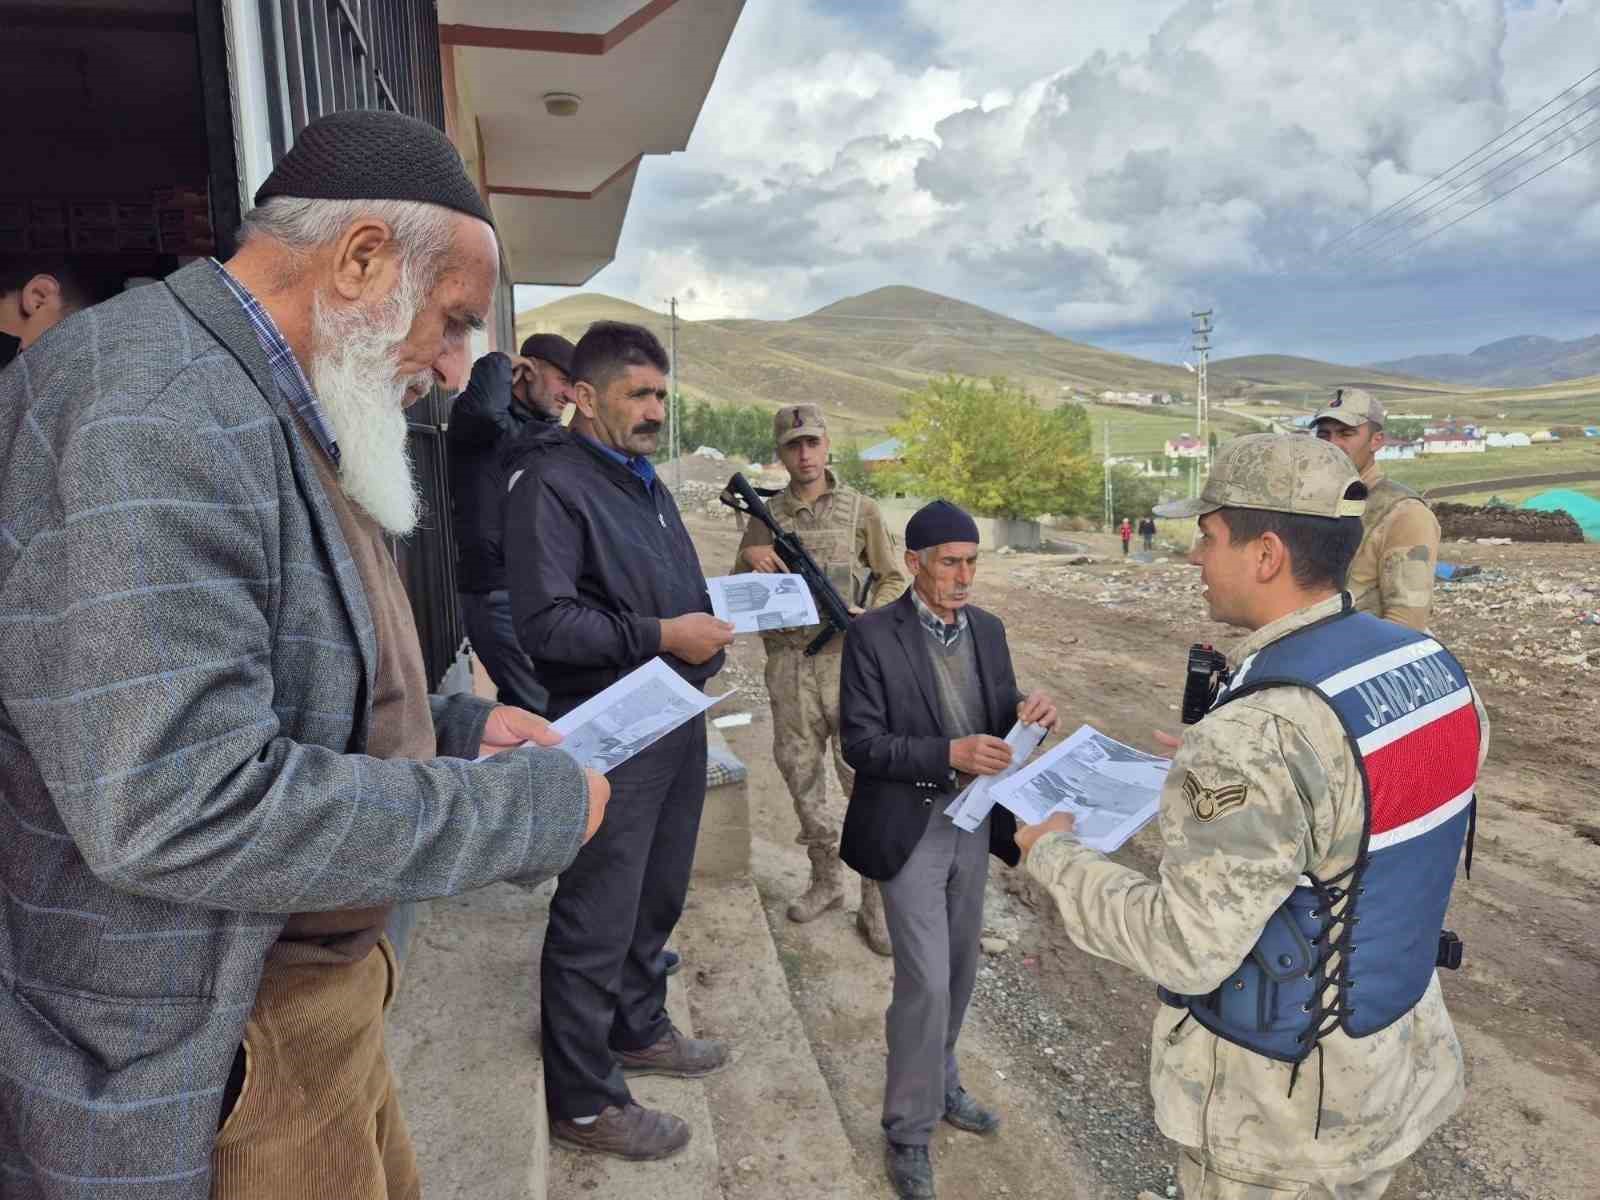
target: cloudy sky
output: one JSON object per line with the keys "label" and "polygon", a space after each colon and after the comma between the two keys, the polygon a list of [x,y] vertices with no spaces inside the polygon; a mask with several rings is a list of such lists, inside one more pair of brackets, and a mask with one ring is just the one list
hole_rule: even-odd
{"label": "cloudy sky", "polygon": [[[684,316],[788,318],[883,284],[911,284],[960,298],[1083,340],[1171,362],[1184,356],[1191,308],[1215,307],[1217,355],[1278,352],[1357,362],[1472,347],[1514,333],[1574,337],[1600,332],[1600,144],[1413,249],[1407,244],[1600,135],[1599,73],[1518,130],[1526,159],[1478,187],[1470,163],[1458,196],[1437,192],[1351,238],[1335,239],[1423,185],[1600,66],[1600,0],[981,0],[749,0],[686,153],[644,160],[617,258],[588,287],[652,306],[675,292]],[[518,288],[521,308],[568,293],[558,289]]]}

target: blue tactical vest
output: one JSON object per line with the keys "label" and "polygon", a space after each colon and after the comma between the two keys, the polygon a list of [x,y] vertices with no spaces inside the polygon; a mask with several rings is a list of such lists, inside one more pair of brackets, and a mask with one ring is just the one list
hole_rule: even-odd
{"label": "blue tactical vest", "polygon": [[1442,926],[1464,840],[1469,871],[1480,731],[1467,676],[1458,661],[1431,636],[1347,608],[1343,612],[1277,640],[1243,662],[1218,695],[1210,711],[1266,687],[1298,686],[1312,690],[1332,707],[1349,738],[1363,779],[1365,818],[1360,852],[1353,866],[1326,881],[1307,874],[1269,921],[1241,966],[1209,995],[1178,995],[1160,988],[1163,1001],[1183,1008],[1215,1035],[1276,1060],[1299,1064],[1335,1028],[1359,1038],[1380,1031],[1409,1012],[1425,993],[1438,962]]}

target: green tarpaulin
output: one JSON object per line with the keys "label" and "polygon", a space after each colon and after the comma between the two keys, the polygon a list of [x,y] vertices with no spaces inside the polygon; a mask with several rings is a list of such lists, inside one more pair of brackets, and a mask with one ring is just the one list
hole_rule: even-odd
{"label": "green tarpaulin", "polygon": [[1586,540],[1600,542],[1600,500],[1576,491],[1563,489],[1544,492],[1523,502],[1523,508],[1546,512],[1564,510],[1575,519],[1582,529]]}

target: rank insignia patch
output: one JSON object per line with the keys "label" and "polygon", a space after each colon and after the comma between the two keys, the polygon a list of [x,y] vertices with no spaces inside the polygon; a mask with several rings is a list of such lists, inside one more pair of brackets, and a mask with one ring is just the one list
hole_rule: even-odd
{"label": "rank insignia patch", "polygon": [[1235,784],[1214,788],[1206,788],[1191,771],[1184,780],[1183,790],[1191,811],[1199,821],[1208,822],[1237,809],[1245,804],[1248,794],[1248,784]]}

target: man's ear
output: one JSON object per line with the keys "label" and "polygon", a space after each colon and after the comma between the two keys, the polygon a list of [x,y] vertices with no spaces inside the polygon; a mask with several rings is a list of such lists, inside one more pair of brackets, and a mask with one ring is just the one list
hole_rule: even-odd
{"label": "man's ear", "polygon": [[1386,436],[1382,427],[1374,427],[1374,432],[1370,444],[1375,451],[1382,448],[1386,445]]}
{"label": "man's ear", "polygon": [[904,553],[904,558],[906,567],[909,574],[913,577],[919,571],[921,564],[919,553],[908,549]]}
{"label": "man's ear", "polygon": [[1257,560],[1256,570],[1258,582],[1264,584],[1270,583],[1287,571],[1291,570],[1291,559],[1288,549],[1278,534],[1269,530],[1261,535],[1256,544],[1255,553]]}
{"label": "man's ear", "polygon": [[385,222],[374,218],[364,218],[352,224],[334,246],[333,281],[335,291],[345,300],[355,302],[367,295],[387,290],[382,281],[387,274],[398,269],[396,250],[391,229]]}
{"label": "man's ear", "polygon": [[593,420],[595,416],[598,397],[596,390],[589,382],[580,380],[573,386],[573,396],[577,409],[586,419]]}
{"label": "man's ear", "polygon": [[53,276],[41,273],[30,278],[21,291],[19,298],[19,305],[24,318],[31,318],[42,310],[59,309],[62,304],[62,296],[59,281]]}

